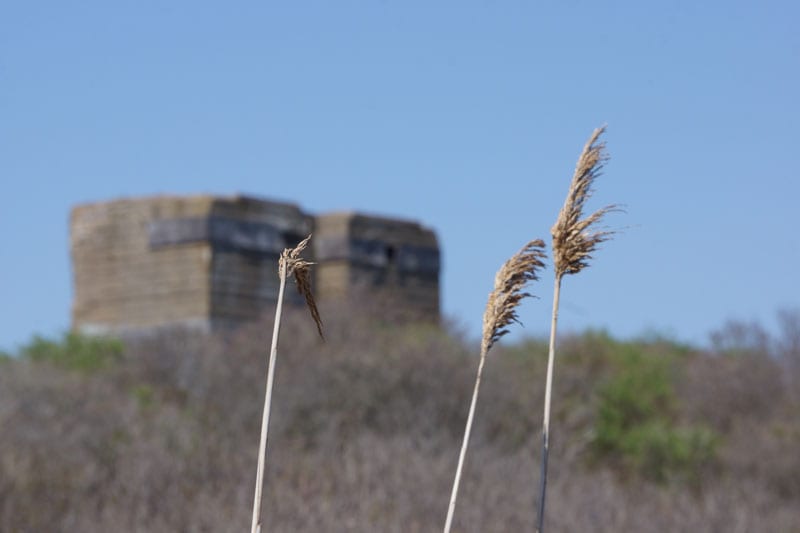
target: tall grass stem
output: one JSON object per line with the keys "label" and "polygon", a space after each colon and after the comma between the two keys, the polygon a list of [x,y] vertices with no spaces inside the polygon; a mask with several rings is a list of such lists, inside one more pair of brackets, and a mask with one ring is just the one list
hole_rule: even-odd
{"label": "tall grass stem", "polygon": [[460,453],[449,505],[446,521],[444,528],[444,533],[449,533],[451,527],[455,509],[458,490],[464,462],[468,446],[478,395],[481,379],[483,369],[486,358],[486,351],[482,350],[475,383],[464,436]]}
{"label": "tall grass stem", "polygon": [[608,157],[605,148],[605,143],[599,140],[606,127],[602,127],[594,130],[585,145],[578,159],[565,201],[551,230],[555,278],[554,295],[547,370],[542,434],[543,438],[540,495],[537,524],[538,533],[543,531],[550,434],[550,417],[557,322],[561,281],[565,274],[576,274],[588,266],[593,253],[600,244],[610,239],[614,232],[594,229],[607,213],[618,210],[616,205],[606,206],[585,217],[583,211],[587,200],[591,197],[594,180],[599,176]]}
{"label": "tall grass stem", "polygon": [[263,410],[255,491],[251,529],[251,533],[261,533],[261,511],[263,480],[267,440],[276,360],[277,356],[277,348],[282,312],[282,307],[288,269],[288,261],[282,261],[280,271],[280,283],[274,323],[267,377],[264,407]]}
{"label": "tall grass stem", "polygon": [[554,364],[555,356],[555,348],[560,294],[561,276],[557,275],[555,281],[549,347],[544,405],[542,442],[542,458],[540,478],[540,490],[536,532],[542,533],[543,529],[549,452],[549,432]]}
{"label": "tall grass stem", "polygon": [[527,283],[538,279],[537,270],[544,267],[544,242],[539,239],[529,242],[518,252],[505,262],[495,276],[494,287],[489,295],[483,317],[482,337],[479,364],[463,440],[454,481],[444,529],[444,533],[449,533],[452,523],[463,466],[469,442],[484,364],[488,353],[495,342],[508,333],[508,325],[519,322],[516,308],[523,299],[532,295],[523,291]]}

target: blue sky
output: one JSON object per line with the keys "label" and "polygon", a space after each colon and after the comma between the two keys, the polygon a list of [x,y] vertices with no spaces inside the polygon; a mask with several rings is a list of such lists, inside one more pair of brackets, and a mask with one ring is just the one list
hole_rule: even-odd
{"label": "blue sky", "polygon": [[[627,212],[608,216],[608,225],[623,231],[599,251],[590,269],[564,280],[560,326],[564,331],[596,327],[625,338],[656,332],[699,344],[727,319],[758,320],[769,326],[777,309],[800,306],[800,238],[795,224],[799,189],[795,162],[800,110],[800,4],[793,2],[705,2],[463,1],[113,2],[5,2],[0,5],[0,177],[3,194],[0,238],[1,348],[11,349],[38,333],[54,335],[68,328],[72,289],[68,249],[68,214],[74,203],[161,193],[244,193],[294,202],[313,212],[350,209],[417,219],[437,231],[443,251],[443,309],[477,337],[487,294],[499,264],[533,237],[546,238],[562,202],[578,155],[592,129],[606,123],[610,159],[589,208],[620,202]],[[524,334],[541,335],[548,329],[553,275],[549,270],[531,290],[542,298],[523,303]]]}

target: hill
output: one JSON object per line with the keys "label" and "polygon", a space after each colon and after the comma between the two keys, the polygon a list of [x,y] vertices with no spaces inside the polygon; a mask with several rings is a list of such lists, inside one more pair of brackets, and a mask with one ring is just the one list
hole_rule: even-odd
{"label": "hill", "polygon": [[[37,339],[0,362],[0,531],[179,531],[247,531],[251,506],[270,325],[268,319],[225,336],[175,330],[129,342],[69,335],[58,341]],[[787,312],[782,338],[769,339],[751,326],[731,324],[716,334],[714,350],[703,351],[658,338],[624,342],[594,331],[562,339],[556,370],[547,531],[797,531],[800,526],[800,418],[800,315]],[[320,344],[306,315],[290,315],[282,331],[266,475],[264,518],[271,532],[336,531],[422,532],[439,530],[443,523],[475,371],[477,350],[454,328],[415,326],[396,327],[369,319],[369,313],[327,310],[327,344]],[[499,344],[488,360],[455,521],[457,531],[494,532],[532,530],[534,523],[546,344],[533,338],[514,345]]]}

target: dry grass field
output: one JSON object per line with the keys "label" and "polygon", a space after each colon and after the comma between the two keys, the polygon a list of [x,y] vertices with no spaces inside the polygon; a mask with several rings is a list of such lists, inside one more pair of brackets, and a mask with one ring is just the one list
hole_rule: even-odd
{"label": "dry grass field", "polygon": [[[272,319],[224,336],[174,330],[126,344],[72,336],[58,341],[34,340],[17,354],[0,358],[0,532],[240,532],[249,528],[258,438]],[[661,338],[623,342],[596,331],[561,338],[554,396],[546,523],[548,531],[637,531],[800,532],[800,312],[782,314],[783,332],[773,338],[753,324],[728,324],[713,336],[714,349],[702,352]],[[263,518],[269,532],[429,532],[441,530],[473,385],[478,351],[456,328],[413,325],[401,327],[371,319],[368,309],[322,309],[328,343],[322,344],[306,311],[285,314],[265,476]],[[539,340],[497,344],[486,367],[453,525],[457,532],[531,531],[535,527],[547,341]]]}

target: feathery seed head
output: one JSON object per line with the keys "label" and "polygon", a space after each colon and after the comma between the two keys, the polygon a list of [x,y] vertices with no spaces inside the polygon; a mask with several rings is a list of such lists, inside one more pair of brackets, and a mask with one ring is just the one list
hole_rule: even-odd
{"label": "feathery seed head", "polygon": [[593,182],[601,173],[604,164],[608,159],[604,142],[598,142],[599,137],[605,132],[605,126],[594,130],[580,154],[565,202],[551,231],[553,242],[553,258],[556,274],[559,278],[565,274],[575,274],[587,266],[592,254],[599,244],[610,239],[614,231],[594,231],[590,229],[601,220],[606,213],[618,210],[618,205],[609,205],[582,219],[584,205],[592,193]]}
{"label": "feathery seed head", "polygon": [[310,266],[314,264],[303,260],[300,256],[310,241],[311,234],[299,243],[296,247],[285,249],[281,254],[279,261],[279,274],[282,278],[284,274],[284,264],[286,268],[286,275],[293,275],[299,293],[304,296],[310,312],[315,322],[320,337],[324,340],[321,318],[311,290],[310,277]]}
{"label": "feathery seed head", "polygon": [[543,251],[545,247],[544,243],[540,238],[526,244],[520,251],[505,262],[495,276],[494,288],[489,296],[483,318],[483,331],[481,347],[482,353],[486,354],[493,344],[508,332],[507,326],[515,322],[519,323],[516,308],[522,299],[532,295],[522,290],[528,281],[534,281],[538,279],[537,270],[543,268],[546,255]]}

